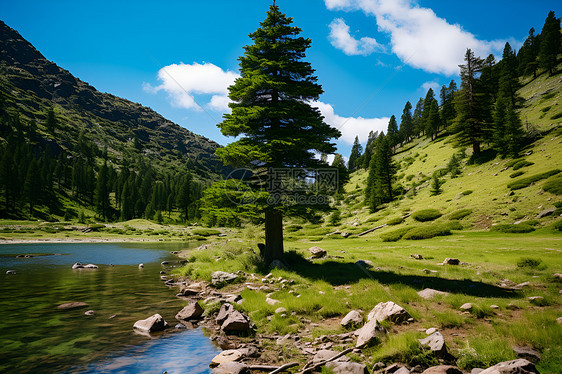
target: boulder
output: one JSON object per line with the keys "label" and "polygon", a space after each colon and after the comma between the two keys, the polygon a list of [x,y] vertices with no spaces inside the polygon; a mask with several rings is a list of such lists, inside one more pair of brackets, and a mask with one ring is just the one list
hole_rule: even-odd
{"label": "boulder", "polygon": [[485,369],[479,368],[473,368],[470,373],[471,374],[479,374]]}
{"label": "boulder", "polygon": [[463,372],[458,368],[454,366],[448,365],[439,365],[437,366],[431,367],[422,372],[422,374],[463,374]]}
{"label": "boulder", "polygon": [[438,357],[445,357],[448,353],[444,338],[440,332],[438,330],[424,339],[419,339],[420,344],[427,347]]}
{"label": "boulder", "polygon": [[95,311],[93,310],[89,310],[84,313],[87,316],[93,316],[95,315]]}
{"label": "boulder", "polygon": [[446,258],[443,262],[444,265],[458,265],[460,264],[460,260],[456,258]]}
{"label": "boulder", "polygon": [[69,303],[64,303],[57,306],[57,309],[65,310],[81,308],[89,306],[88,305],[88,304],[84,302],[67,302]]}
{"label": "boulder", "polygon": [[[317,351],[315,355],[313,357],[312,361],[315,365],[321,362],[326,361],[340,353],[332,350],[322,349],[318,351]],[[339,358],[334,361],[343,362],[348,362],[349,358],[345,356],[343,356]]]}
{"label": "boulder", "polygon": [[84,268],[84,265],[79,262],[77,262],[72,265],[72,269],[77,269]]}
{"label": "boulder", "polygon": [[133,328],[138,330],[142,332],[148,333],[157,331],[161,331],[169,327],[168,323],[164,319],[160,314],[155,314],[145,319],[136,321]]}
{"label": "boulder", "polygon": [[352,362],[342,362],[337,361],[333,362],[330,362],[326,364],[327,369],[331,369],[334,374],[368,374],[369,372],[366,365],[360,363]]}
{"label": "boulder", "polygon": [[175,318],[180,321],[187,321],[191,320],[198,319],[203,315],[204,309],[200,306],[198,302],[194,300],[192,300],[181,310],[176,314]]}
{"label": "boulder", "polygon": [[473,309],[473,305],[470,303],[466,303],[460,306],[460,310],[465,311],[469,311]]}
{"label": "boulder", "polygon": [[363,321],[363,317],[362,313],[356,310],[352,310],[341,320],[340,324],[345,327],[348,327],[356,325],[360,325]]}
{"label": "boulder", "polygon": [[384,373],[387,374],[394,374],[398,373],[399,374],[405,374],[403,373],[409,374],[410,372],[407,368],[400,364],[396,363],[393,364],[385,368]]}
{"label": "boulder", "polygon": [[524,374],[539,373],[535,367],[534,364],[527,360],[523,359],[517,359],[515,360],[502,362],[495,365],[482,371],[480,374]]}
{"label": "boulder", "polygon": [[178,292],[177,296],[193,296],[199,294],[200,291],[202,291],[198,288],[194,287],[190,285],[191,286],[187,286],[181,287],[179,293]]}
{"label": "boulder", "polygon": [[556,208],[554,207],[543,210],[539,213],[536,218],[540,218],[539,219],[553,214],[556,210]]}
{"label": "boulder", "polygon": [[266,301],[266,303],[272,306],[277,305],[275,304],[280,304],[281,302],[281,301],[267,297],[265,301]]}
{"label": "boulder", "polygon": [[236,333],[245,332],[250,330],[250,319],[246,316],[240,312],[233,309],[228,315],[228,316],[221,326],[222,330],[228,333]]}
{"label": "boulder", "polygon": [[243,356],[241,352],[237,350],[231,349],[232,350],[227,350],[223,351],[217,355],[211,360],[210,367],[214,367],[224,363],[237,361],[241,359]]}
{"label": "boulder", "polygon": [[525,359],[535,363],[539,361],[541,357],[540,353],[533,349],[529,347],[519,347],[517,346],[513,348],[514,353],[518,356],[517,357]]}
{"label": "boulder", "polygon": [[287,313],[287,309],[283,307],[280,307],[275,310],[275,314],[282,314]]}
{"label": "boulder", "polygon": [[376,343],[380,338],[382,336],[386,334],[386,329],[382,326],[379,323],[376,319],[372,319],[372,320],[368,322],[361,328],[354,333],[358,336],[356,347],[360,347],[365,346]]}
{"label": "boulder", "polygon": [[314,258],[321,258],[327,255],[327,251],[319,247],[315,246],[312,247],[307,250],[311,253],[311,257]]}
{"label": "boulder", "polygon": [[223,303],[225,304],[222,304],[218,314],[216,318],[216,323],[222,325],[222,324],[228,317],[228,316],[234,309],[232,305],[228,303]]}
{"label": "boulder", "polygon": [[413,317],[403,308],[391,301],[387,302],[378,304],[372,309],[368,315],[367,320],[370,321],[374,319],[380,322],[387,320],[394,323],[402,323]]}
{"label": "boulder", "polygon": [[228,362],[222,363],[217,366],[213,370],[215,374],[243,374],[250,373],[249,369],[248,369],[247,365],[244,364],[239,362],[234,361],[232,362]]}
{"label": "boulder", "polygon": [[211,279],[211,283],[215,286],[216,286],[220,287],[233,282],[238,278],[237,274],[220,271],[217,271],[212,274]]}
{"label": "boulder", "polygon": [[422,260],[423,258],[423,256],[419,254],[411,254],[410,257],[411,258],[419,260]]}
{"label": "boulder", "polygon": [[15,275],[16,273],[16,271],[14,270],[7,270],[5,274],[8,275]]}
{"label": "boulder", "polygon": [[403,366],[401,367],[393,373],[396,374],[410,374],[410,370]]}
{"label": "boulder", "polygon": [[426,299],[430,299],[436,296],[441,295],[445,296],[450,294],[448,292],[440,291],[434,289],[428,288],[426,288],[422,290],[417,292],[417,293],[421,298]]}

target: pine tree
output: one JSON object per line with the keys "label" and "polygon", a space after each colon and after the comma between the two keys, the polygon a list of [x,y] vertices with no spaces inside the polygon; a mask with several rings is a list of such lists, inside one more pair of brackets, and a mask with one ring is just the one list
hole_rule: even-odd
{"label": "pine tree", "polygon": [[540,42],[539,37],[535,35],[535,28],[530,28],[528,36],[522,46],[517,55],[519,64],[518,72],[520,76],[533,74],[533,78],[536,78],[537,69],[538,67],[537,58],[539,50]]}
{"label": "pine tree", "polygon": [[423,127],[422,116],[424,108],[424,99],[420,98],[417,103],[413,113],[413,115],[414,135],[419,136],[422,132],[423,134]]}
{"label": "pine tree", "polygon": [[404,142],[409,142],[413,136],[414,130],[414,125],[411,111],[412,107],[411,103],[408,100],[403,110],[402,117],[401,115],[400,131],[401,137]]}
{"label": "pine tree", "polygon": [[423,104],[423,111],[421,117],[421,131],[422,135],[430,135],[426,134],[426,133],[431,125],[430,125],[429,121],[429,117],[433,101],[436,101],[434,94],[433,88],[429,88],[429,89],[425,97]]}
{"label": "pine tree", "polygon": [[508,146],[505,141],[506,129],[506,108],[508,99],[502,96],[500,96],[496,102],[494,107],[493,120],[494,127],[493,130],[492,145],[495,150],[501,155],[505,156],[508,152]]}
{"label": "pine tree", "polygon": [[427,117],[426,134],[429,138],[430,136],[433,141],[437,136],[442,125],[442,123],[437,102],[435,99],[430,102],[430,106],[426,109],[429,113]]}
{"label": "pine tree", "polygon": [[548,73],[552,76],[557,63],[558,54],[561,52],[561,42],[560,25],[561,27],[560,19],[555,17],[555,11],[550,11],[545,21],[541,34],[540,48],[538,58],[540,66],[550,72]]}
{"label": "pine tree", "polygon": [[33,218],[34,212],[34,206],[40,193],[41,187],[41,183],[38,165],[37,160],[33,159],[30,164],[28,170],[26,174],[25,181],[23,188],[25,197],[29,206],[29,216]]}
{"label": "pine tree", "polygon": [[481,143],[488,139],[489,127],[488,118],[490,117],[489,100],[487,99],[485,89],[483,88],[478,76],[482,69],[482,59],[475,57],[473,51],[468,49],[465,55],[465,64],[460,65],[461,71],[461,88],[455,98],[455,107],[457,112],[457,116],[454,123],[456,136],[456,143],[458,147],[472,146],[474,157],[479,157],[481,149]]}
{"label": "pine tree", "polygon": [[516,93],[519,87],[517,72],[517,59],[509,43],[506,43],[504,49],[501,64],[500,77],[499,81],[498,96],[502,96],[510,100],[511,103],[515,108],[520,100]]}
{"label": "pine tree", "polygon": [[378,136],[379,135],[377,131],[370,131],[369,134],[367,142],[365,147],[365,151],[362,157],[361,164],[363,169],[368,169],[370,164],[371,159],[373,154],[373,150],[375,142]]}
{"label": "pine tree", "polygon": [[54,109],[52,106],[48,111],[47,115],[46,124],[47,131],[51,134],[54,135],[58,124]]}
{"label": "pine tree", "polygon": [[98,213],[105,221],[109,216],[109,200],[108,177],[108,171],[107,162],[104,162],[100,169],[96,182],[95,193],[95,205]]}
{"label": "pine tree", "polygon": [[183,176],[180,186],[179,191],[176,198],[176,204],[182,213],[183,217],[186,222],[189,220],[188,209],[189,205],[193,200],[191,194],[191,189],[192,177],[189,172]]}
{"label": "pine tree", "polygon": [[[322,91],[310,63],[303,61],[306,49],[310,47],[311,40],[299,36],[301,30],[297,27],[292,26],[292,19],[280,12],[278,6],[272,5],[267,13],[267,17],[256,31],[250,34],[254,44],[246,46],[244,55],[239,58],[241,76],[229,89],[232,113],[224,115],[224,121],[218,125],[223,135],[239,137],[237,141],[217,150],[217,155],[225,164],[252,167],[254,161],[259,160],[267,171],[267,179],[271,180],[275,177],[272,173],[273,168],[289,168],[294,167],[313,168],[321,162],[314,157],[315,153],[332,154],[335,150],[335,145],[329,139],[340,137],[340,132],[323,122],[323,117],[318,109],[309,104],[318,99]],[[265,249],[263,255],[267,263],[283,256],[283,207],[275,204],[267,204],[260,207],[265,212]]]}
{"label": "pine tree", "polygon": [[431,192],[430,190],[432,196],[439,195],[442,191],[441,187],[443,183],[443,182],[438,176],[437,174],[434,174],[432,179]]}
{"label": "pine tree", "polygon": [[335,153],[334,158],[331,165],[332,168],[336,168],[338,171],[338,192],[343,192],[344,185],[348,182],[349,178],[349,174],[348,167],[346,167],[344,159],[342,155],[338,153]]}
{"label": "pine tree", "polygon": [[348,163],[348,168],[350,173],[351,172],[355,171],[358,167],[357,163],[358,159],[362,156],[363,151],[363,147],[362,146],[359,142],[358,136],[356,136],[352,147],[351,152]]}
{"label": "pine tree", "polygon": [[454,95],[457,90],[456,82],[453,79],[448,86],[443,85],[440,92],[441,106],[441,117],[444,127],[448,127],[452,122],[456,116],[453,99],[454,99]]}
{"label": "pine tree", "polygon": [[399,133],[396,118],[393,114],[389,121],[387,129],[387,140],[393,152],[395,151],[395,147],[398,145],[399,141]]}
{"label": "pine tree", "polygon": [[366,196],[366,201],[372,212],[375,211],[380,204],[394,200],[392,185],[395,178],[396,168],[392,160],[392,151],[388,137],[381,134],[377,139],[373,156],[370,163],[367,181]]}

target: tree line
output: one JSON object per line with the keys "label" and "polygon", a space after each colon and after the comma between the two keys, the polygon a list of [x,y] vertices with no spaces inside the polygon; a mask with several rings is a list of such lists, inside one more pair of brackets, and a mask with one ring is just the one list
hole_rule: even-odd
{"label": "tree line", "polygon": [[555,75],[561,49],[560,19],[556,17],[554,11],[550,11],[540,34],[535,34],[533,27],[520,50],[516,52],[509,43],[505,44],[501,60],[497,62],[495,56],[491,54],[484,59],[474,55],[471,49],[466,50],[463,64],[459,66],[461,82],[459,89],[454,80],[440,88],[438,101],[432,88],[428,89],[426,96],[419,99],[414,109],[409,100],[404,106],[399,125],[396,117],[391,115],[386,133],[370,132],[364,150],[357,136],[352,147],[348,163],[348,168],[350,172],[360,169],[368,169],[368,177],[366,191],[366,203],[373,211],[382,203],[392,201],[396,194],[392,189],[397,169],[391,158],[397,149],[420,137],[426,137],[432,140],[445,133],[454,136],[455,146],[462,149],[472,147],[472,158],[476,160],[481,156],[483,145],[487,145],[490,150],[497,153],[502,157],[518,157],[523,145],[525,131],[518,113],[523,101],[516,91],[521,87],[519,77],[530,76],[534,79],[540,74]]}

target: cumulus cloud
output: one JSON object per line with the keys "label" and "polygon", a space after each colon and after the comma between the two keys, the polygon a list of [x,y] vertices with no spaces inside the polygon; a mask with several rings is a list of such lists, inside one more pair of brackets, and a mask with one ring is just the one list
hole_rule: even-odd
{"label": "cumulus cloud", "polygon": [[412,0],[324,0],[327,8],[333,10],[361,10],[367,14],[375,17],[380,30],[390,35],[390,42],[392,50],[402,61],[416,68],[422,69],[431,73],[439,73],[447,75],[453,75],[458,73],[458,65],[463,63],[464,54],[467,48],[472,49],[476,55],[484,57],[491,53],[499,52],[502,48],[506,41],[490,41],[480,40],[457,24],[451,24],[436,15],[433,10],[416,5]]}
{"label": "cumulus cloud", "polygon": [[[143,83],[143,89],[148,92],[156,93],[160,91],[166,92],[169,96],[173,105],[188,109],[199,110],[203,109],[201,105],[217,111],[227,111],[229,100],[227,96],[228,92],[227,88],[234,83],[235,79],[239,77],[238,73],[230,71],[226,71],[211,63],[198,64],[200,63],[186,64],[181,63],[166,66],[159,70],[158,74],[158,78],[162,83],[155,87],[147,83]],[[208,103],[202,103],[195,97],[198,95],[213,95]]]}
{"label": "cumulus cloud", "polygon": [[425,94],[431,87],[436,95],[440,94],[439,93],[441,87],[438,82],[434,81],[427,81],[429,82],[424,82],[421,87],[421,88]]}
{"label": "cumulus cloud", "polygon": [[358,40],[353,37],[350,33],[350,29],[343,19],[339,18],[333,20],[329,26],[330,28],[329,40],[333,46],[343,51],[347,55],[368,55],[377,50],[383,50],[383,48],[374,38],[364,37]]}
{"label": "cumulus cloud", "polygon": [[358,136],[360,142],[364,143],[367,139],[370,131],[382,131],[386,132],[388,125],[389,117],[377,118],[349,117],[343,117],[336,114],[332,105],[319,101],[311,103],[311,105],[316,106],[324,117],[326,123],[340,130],[342,134],[341,140],[348,144],[353,144],[355,137]]}

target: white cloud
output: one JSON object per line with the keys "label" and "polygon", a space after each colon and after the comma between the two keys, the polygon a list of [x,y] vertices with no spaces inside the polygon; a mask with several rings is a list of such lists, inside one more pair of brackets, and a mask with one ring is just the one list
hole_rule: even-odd
{"label": "white cloud", "polygon": [[341,140],[348,144],[353,144],[355,137],[358,136],[361,143],[366,142],[370,131],[382,131],[386,132],[390,117],[376,118],[350,117],[343,117],[335,114],[333,106],[329,104],[318,101],[310,104],[316,106],[324,117],[326,123],[340,130],[342,134]]}
{"label": "white cloud", "polygon": [[[147,83],[143,83],[143,89],[148,92],[156,93],[160,91],[165,91],[169,96],[173,105],[187,109],[200,110],[202,109],[200,105],[204,105],[214,110],[223,111],[228,111],[228,86],[232,85],[239,74],[231,71],[226,71],[211,63],[198,64],[200,63],[186,64],[181,63],[166,66],[159,70],[158,74],[158,78],[162,83],[158,86],[154,87]],[[197,95],[212,95],[210,102],[206,103],[198,103]]]}
{"label": "white cloud", "polygon": [[479,40],[471,33],[462,29],[461,25],[448,23],[445,19],[438,17],[431,9],[418,6],[411,0],[324,0],[327,8],[333,10],[361,10],[369,15],[375,16],[379,30],[390,34],[392,50],[402,61],[416,68],[422,69],[428,72],[450,75],[458,74],[458,65],[463,63],[464,54],[467,48],[472,49],[477,56],[486,57],[488,54],[501,51],[506,41],[491,41]]}
{"label": "white cloud", "polygon": [[441,87],[438,82],[434,81],[429,81],[422,84],[421,88],[425,94],[431,87],[433,90],[437,97],[438,95]]}
{"label": "white cloud", "polygon": [[374,38],[364,37],[358,40],[353,37],[350,33],[350,29],[343,19],[339,18],[333,20],[329,26],[330,28],[329,40],[333,46],[343,51],[347,55],[368,55],[378,50],[383,50],[383,48]]}

